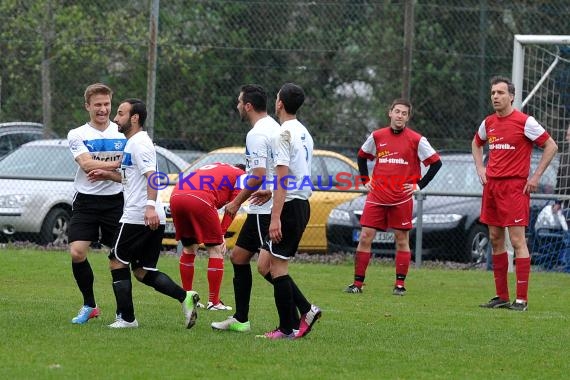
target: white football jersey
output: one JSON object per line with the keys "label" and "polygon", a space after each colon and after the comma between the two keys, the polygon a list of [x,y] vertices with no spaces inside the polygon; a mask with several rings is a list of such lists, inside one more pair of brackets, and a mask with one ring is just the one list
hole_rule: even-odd
{"label": "white football jersey", "polygon": [[[110,122],[109,126],[103,131],[94,128],[88,123],[69,131],[67,137],[69,146],[74,159],[84,153],[89,153],[94,160],[109,161],[120,161],[126,143],[126,139],[124,135],[118,131],[118,127],[115,123]],[[90,182],[87,178],[87,174],[79,167],[75,179],[74,186],[76,191],[81,193],[93,195],[112,195],[117,194],[122,191],[122,185],[113,181],[102,181]]]}
{"label": "white football jersey", "polygon": [[[131,224],[144,224],[144,214],[146,209],[147,197],[147,186],[149,182],[144,174],[150,171],[157,172],[156,150],[152,141],[146,132],[140,131],[127,140],[120,169],[122,178],[124,197],[124,210],[120,222]],[[156,204],[155,208],[159,216],[161,224],[165,224],[165,211],[160,201],[160,197],[157,196]]]}
{"label": "white football jersey", "polygon": [[[247,175],[252,175],[253,169],[261,167],[266,169],[265,178],[261,188],[269,189],[273,189],[272,183],[274,175],[274,170],[272,144],[275,134],[278,133],[280,126],[272,117],[268,116],[258,120],[246,136],[246,171]],[[254,214],[271,214],[272,199],[261,205],[250,205],[247,213]]]}
{"label": "white football jersey", "polygon": [[[296,119],[286,121],[281,125],[280,130],[274,141],[274,166],[283,165],[288,166],[289,170],[289,176],[287,188],[291,190],[287,190],[285,201],[296,199],[308,200],[312,193],[311,169],[311,165],[313,153],[313,139],[306,127]],[[277,185],[282,186],[282,184]]]}

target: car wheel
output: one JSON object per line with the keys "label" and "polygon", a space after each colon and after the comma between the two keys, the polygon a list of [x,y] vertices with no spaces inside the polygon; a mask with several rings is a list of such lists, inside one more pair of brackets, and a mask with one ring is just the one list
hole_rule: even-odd
{"label": "car wheel", "polygon": [[68,230],[71,217],[69,212],[62,208],[53,208],[47,215],[42,225],[40,233],[39,243],[42,245],[50,244],[57,245],[64,245],[68,244]]}
{"label": "car wheel", "polygon": [[477,262],[478,263],[485,262],[487,254],[488,246],[490,243],[488,228],[481,224],[475,224],[470,230],[467,236],[465,251],[465,253],[461,261],[471,263]]}

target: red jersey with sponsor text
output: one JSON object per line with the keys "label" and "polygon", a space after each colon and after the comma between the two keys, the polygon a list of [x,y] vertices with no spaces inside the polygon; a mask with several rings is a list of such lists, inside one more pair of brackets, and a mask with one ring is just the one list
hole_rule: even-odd
{"label": "red jersey with sponsor text", "polygon": [[358,155],[369,160],[376,160],[372,175],[371,182],[372,189],[367,198],[367,202],[376,203],[380,205],[394,205],[402,203],[410,199],[411,195],[406,195],[403,190],[403,184],[417,183],[421,177],[421,171],[420,162],[427,166],[441,159],[437,153],[424,136],[406,126],[399,134],[395,134],[389,126],[374,131],[360,148]]}
{"label": "red jersey with sponsor text", "polygon": [[530,169],[530,161],[533,145],[542,146],[550,136],[540,124],[533,117],[516,110],[507,116],[501,117],[495,113],[486,117],[479,127],[475,137],[476,144],[482,147],[485,143],[489,143],[489,158],[486,170],[486,176],[490,178],[528,178]]}

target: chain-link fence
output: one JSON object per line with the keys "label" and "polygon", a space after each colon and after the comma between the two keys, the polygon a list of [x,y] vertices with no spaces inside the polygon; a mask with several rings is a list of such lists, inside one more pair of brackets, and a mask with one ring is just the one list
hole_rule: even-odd
{"label": "chain-link fence", "polygon": [[[166,147],[203,152],[223,147],[242,146],[249,126],[240,120],[235,108],[240,85],[247,83],[258,83],[265,87],[272,100],[283,82],[292,81],[304,86],[308,98],[299,116],[313,133],[317,148],[334,150],[354,159],[358,148],[371,130],[386,123],[387,108],[392,100],[406,93],[406,83],[410,83],[410,97],[415,107],[411,125],[423,133],[437,150],[469,151],[471,138],[483,117],[491,112],[488,79],[497,74],[511,76],[514,34],[565,34],[570,5],[565,1],[506,1],[499,4],[485,0],[416,2],[399,1],[164,1],[159,4],[157,39],[149,33],[153,0],[132,0],[123,2],[120,7],[108,2],[47,0],[33,1],[4,0],[0,5],[0,121],[41,121],[48,129],[65,138],[68,130],[84,123],[88,117],[83,104],[83,91],[87,85],[99,81],[109,84],[115,91],[113,107],[120,99],[133,96],[155,101],[153,123],[146,126],[153,131],[155,141]],[[319,216],[320,246],[332,246],[325,235],[326,223],[336,214],[329,212],[343,202],[334,200],[334,207],[313,207],[313,214]],[[446,240],[456,246],[457,255],[446,254],[453,260],[467,260],[467,251],[476,239],[458,238],[457,231],[452,231]],[[66,207],[63,201],[57,211],[48,218],[50,210],[35,217],[45,235],[63,219],[57,217]],[[152,70],[152,48],[157,43],[156,86],[153,91],[148,91]],[[17,193],[2,201],[9,207],[20,204],[28,198]],[[561,146],[565,135],[545,124]],[[477,235],[477,231],[464,226],[462,235]],[[456,207],[478,209],[461,200]],[[457,171],[451,177],[463,179],[465,171]],[[59,221],[47,227],[41,220]],[[56,165],[55,161],[45,159],[45,165]],[[350,241],[353,245],[356,232],[352,231]],[[426,231],[423,244],[431,240]],[[377,237],[389,241],[390,235]]]}

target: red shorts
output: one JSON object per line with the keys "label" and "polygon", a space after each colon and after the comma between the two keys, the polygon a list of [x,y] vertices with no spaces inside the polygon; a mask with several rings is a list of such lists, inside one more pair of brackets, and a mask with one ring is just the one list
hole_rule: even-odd
{"label": "red shorts", "polygon": [[493,226],[501,227],[514,226],[528,226],[530,214],[530,195],[522,192],[528,180],[519,178],[496,179],[490,178],[484,186],[483,193],[480,219],[482,223]]}
{"label": "red shorts", "polygon": [[220,221],[217,209],[204,200],[195,195],[188,194],[171,197],[170,206],[172,217],[176,232],[176,240],[187,239],[195,239],[198,243],[213,244],[223,244],[223,238]]}
{"label": "red shorts", "polygon": [[360,221],[361,226],[373,228],[379,230],[386,231],[388,228],[402,230],[412,230],[413,198],[400,204],[387,206],[371,202],[367,198]]}

